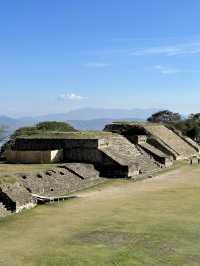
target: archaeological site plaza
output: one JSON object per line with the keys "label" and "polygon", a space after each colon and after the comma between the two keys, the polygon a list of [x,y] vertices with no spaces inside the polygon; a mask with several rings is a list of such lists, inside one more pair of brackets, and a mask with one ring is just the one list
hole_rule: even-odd
{"label": "archaeological site plaza", "polygon": [[70,193],[102,183],[111,178],[127,178],[135,181],[150,177],[154,173],[173,166],[174,161],[184,160],[190,163],[199,163],[199,156],[200,148],[197,143],[177,131],[173,131],[161,124],[142,123],[116,122],[105,126],[104,131],[94,132],[90,132],[50,133],[42,135],[22,136],[16,138],[9,149],[5,151],[5,157],[7,162],[15,164],[53,164],[50,169],[33,173],[17,173],[15,182],[8,184],[0,184],[0,216],[5,216],[11,213],[19,212],[25,208],[31,208],[43,201],[57,200],[66,198]]}

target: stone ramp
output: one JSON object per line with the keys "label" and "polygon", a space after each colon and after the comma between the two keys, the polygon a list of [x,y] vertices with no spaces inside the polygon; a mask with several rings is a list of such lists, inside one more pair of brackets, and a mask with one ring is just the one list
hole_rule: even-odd
{"label": "stone ramp", "polygon": [[144,127],[146,128],[149,133],[163,141],[164,143],[176,152],[179,156],[183,157],[187,157],[195,155],[197,152],[189,143],[185,141],[179,136],[174,132],[166,127],[162,125],[145,125]]}
{"label": "stone ramp", "polygon": [[143,175],[146,174],[150,174],[156,172],[160,170],[160,166],[155,160],[150,158],[148,154],[144,151],[143,152],[140,156],[139,156],[134,159],[135,163],[139,169],[139,173]]}
{"label": "stone ramp", "polygon": [[169,167],[173,165],[173,163],[172,156],[168,155],[154,146],[146,142],[140,142],[138,145],[147,153],[157,161],[157,164],[158,162],[160,166]]}
{"label": "stone ramp", "polygon": [[161,151],[155,147],[146,142],[138,144],[140,145],[140,147],[147,151],[151,154],[151,153],[155,155],[156,156],[160,157],[161,158],[165,158],[166,156],[166,154],[165,154]]}
{"label": "stone ramp", "polygon": [[136,146],[136,145],[133,144],[124,137],[119,135],[120,136],[116,136],[109,140],[109,145],[105,147],[100,147],[99,149],[106,154],[111,158],[118,163],[123,166],[132,165],[132,161],[135,157],[140,155],[141,153]]}
{"label": "stone ramp", "polygon": [[200,153],[200,148],[199,144],[190,138],[189,137],[180,135],[180,137],[184,139],[184,141],[185,141],[190,145],[196,150],[196,152]]}
{"label": "stone ramp", "polygon": [[63,168],[68,170],[70,172],[78,176],[83,179],[94,179],[99,178],[99,171],[96,170],[93,164],[79,163],[66,163],[63,165],[59,166],[59,168],[63,169]]}
{"label": "stone ramp", "polygon": [[[119,165],[126,168],[128,172],[126,177],[129,177],[140,174],[149,173],[153,172],[159,169],[159,168],[158,164],[154,161],[155,160],[150,158],[147,153],[143,151],[136,145],[130,142],[129,140],[122,136],[118,136],[118,137],[113,138],[107,147],[103,147],[99,149],[115,162]],[[120,173],[119,169],[118,170]]]}

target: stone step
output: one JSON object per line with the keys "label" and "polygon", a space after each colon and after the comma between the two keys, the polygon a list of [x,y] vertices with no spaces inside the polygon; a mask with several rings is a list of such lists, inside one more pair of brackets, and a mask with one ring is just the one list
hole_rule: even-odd
{"label": "stone step", "polygon": [[131,143],[129,140],[124,137],[119,135],[119,136],[113,138],[109,140],[109,145],[106,147],[100,147],[100,150],[105,154],[116,162],[120,165],[124,166],[128,166],[133,165],[133,162],[134,158],[140,155],[141,155],[141,153],[138,149],[136,145]]}
{"label": "stone step", "polygon": [[160,125],[162,126],[147,126],[147,130],[153,135],[154,135],[159,138],[165,143],[179,154],[182,155],[190,155],[196,153],[195,149],[191,146],[174,132],[171,130],[170,130],[164,126]]}
{"label": "stone step", "polygon": [[[111,176],[113,171],[114,176],[118,175],[120,177],[124,175],[125,176],[129,176],[136,175],[138,172],[142,174],[145,173],[151,173],[158,170],[160,167],[153,158],[149,158],[151,157],[137,145],[133,144],[129,140],[122,136],[119,136],[114,138],[110,141],[108,146],[100,148],[101,151],[114,161],[120,166],[121,166],[121,170],[119,167],[115,169],[114,167],[109,172],[109,169],[105,169],[105,173],[104,174]],[[116,173],[119,172],[119,174]]]}
{"label": "stone step", "polygon": [[92,179],[99,178],[99,171],[96,170],[94,166],[95,165],[83,163],[66,163],[58,168],[62,169],[64,168],[77,175],[81,178],[84,179]]}
{"label": "stone step", "polygon": [[11,212],[11,211],[8,210],[2,202],[0,202],[0,217],[4,217],[12,213]]}

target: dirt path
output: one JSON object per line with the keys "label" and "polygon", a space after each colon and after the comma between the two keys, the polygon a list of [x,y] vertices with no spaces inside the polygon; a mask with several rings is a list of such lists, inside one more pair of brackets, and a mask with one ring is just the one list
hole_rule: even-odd
{"label": "dirt path", "polygon": [[[188,165],[172,170],[165,173],[162,173],[155,177],[136,182],[120,180],[119,182],[113,183],[113,187],[112,185],[108,185],[107,187],[100,188],[96,190],[96,189],[89,191],[84,191],[77,194],[76,194],[78,197],[94,199],[98,199],[107,197],[113,195],[113,196],[118,194],[125,193],[134,193],[143,192],[154,191],[164,188],[171,187],[176,185],[180,185],[180,186],[188,182],[188,177],[195,176],[198,172],[200,175],[200,168]],[[120,182],[121,181],[121,185]]]}

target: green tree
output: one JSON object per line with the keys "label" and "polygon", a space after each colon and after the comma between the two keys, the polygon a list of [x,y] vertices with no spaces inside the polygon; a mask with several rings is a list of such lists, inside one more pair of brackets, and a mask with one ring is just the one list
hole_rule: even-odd
{"label": "green tree", "polygon": [[69,132],[78,131],[69,124],[65,122],[49,121],[45,121],[47,122],[42,122],[37,124],[36,127],[37,130],[48,131],[65,132]]}
{"label": "green tree", "polygon": [[179,113],[175,113],[168,110],[164,110],[162,111],[157,112],[153,114],[152,115],[152,116],[147,119],[147,121],[155,123],[167,123],[176,122],[181,120],[181,115]]}
{"label": "green tree", "polygon": [[3,151],[4,151],[11,148],[14,144],[17,137],[22,136],[31,136],[36,134],[40,134],[41,135],[50,132],[73,132],[77,131],[77,130],[67,123],[63,122],[51,121],[46,121],[48,122],[43,122],[39,123],[34,126],[30,127],[23,127],[16,130],[11,136],[9,141],[3,145],[2,150]]}
{"label": "green tree", "polygon": [[22,127],[18,129],[17,129],[11,137],[12,138],[14,138],[18,136],[24,136],[22,135],[27,136],[32,135],[38,133],[38,131],[36,127]]}
{"label": "green tree", "polygon": [[68,132],[77,131],[77,130],[67,123],[63,122],[51,121],[45,121],[47,122],[42,122],[35,125],[36,126],[28,127],[23,127],[16,130],[12,136],[12,138],[14,138],[18,136],[28,136],[33,135],[39,133],[39,134],[47,132]]}
{"label": "green tree", "polygon": [[188,119],[195,121],[200,121],[200,113],[193,114],[193,113],[189,115]]}

